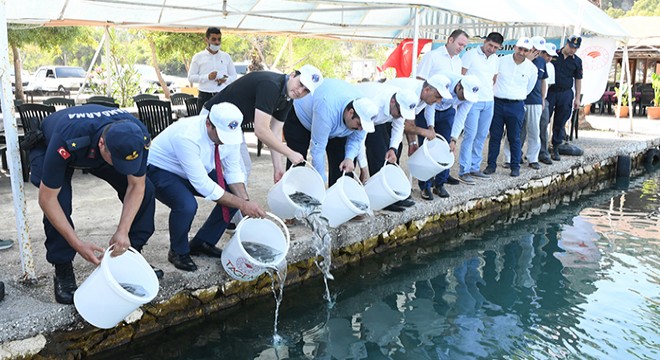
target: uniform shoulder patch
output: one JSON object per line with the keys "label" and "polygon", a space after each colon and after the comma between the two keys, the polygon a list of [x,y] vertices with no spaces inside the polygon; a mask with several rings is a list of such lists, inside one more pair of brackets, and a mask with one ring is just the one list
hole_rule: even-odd
{"label": "uniform shoulder patch", "polygon": [[58,153],[63,159],[67,160],[71,155],[62,145],[58,150],[57,149]]}

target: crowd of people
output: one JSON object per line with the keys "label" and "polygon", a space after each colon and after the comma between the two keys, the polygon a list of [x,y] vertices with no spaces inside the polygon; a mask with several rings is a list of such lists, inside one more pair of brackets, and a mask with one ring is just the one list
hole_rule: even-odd
{"label": "crowd of people", "polygon": [[[505,161],[511,176],[520,176],[523,141],[527,142],[526,156],[531,170],[560,159],[557,147],[564,139],[564,124],[579,102],[581,63],[574,50],[580,47],[581,38],[573,35],[559,51],[540,37],[517,39],[513,54],[497,57],[504,42],[503,36],[493,31],[481,44],[460,55],[469,43],[469,35],[460,29],[451,33],[445,44],[423,55],[416,78],[397,78],[381,82],[353,84],[340,79],[324,79],[319,69],[309,64],[287,74],[256,70],[238,78],[230,56],[220,50],[222,34],[219,28],[208,28],[205,38],[207,47],[193,57],[188,79],[199,84],[200,115],[178,120],[152,140],[145,126],[128,112],[96,105],[84,105],[59,111],[44,119],[40,130],[43,138],[30,149],[31,182],[39,188],[39,202],[44,214],[46,258],[55,268],[54,284],[55,300],[70,305],[77,286],[72,261],[77,253],[92,264],[99,264],[104,248],[78,238],[71,217],[71,182],[74,169],[81,168],[111,184],[123,204],[118,226],[109,243],[115,257],[132,247],[140,253],[154,231],[155,200],[170,208],[168,226],[170,241],[168,259],[178,270],[191,271],[198,269],[191,256],[222,257],[217,244],[224,232],[244,215],[261,218],[266,214],[262,206],[249,198],[248,186],[251,164],[241,127],[244,122],[253,123],[256,137],[271,149],[274,183],[279,181],[289,166],[301,166],[311,153],[311,163],[330,187],[343,175],[352,175],[358,166],[363,182],[388,163],[399,163],[405,137],[409,156],[425,142],[442,135],[459,159],[459,172],[454,178],[447,169],[428,181],[418,181],[422,200],[450,197],[446,184],[470,184],[489,179],[496,170],[501,141],[506,129]],[[197,196],[217,203],[193,238],[189,234],[198,207]],[[402,211],[416,203],[411,197],[384,208],[389,211]],[[552,148],[547,147],[547,128],[554,112]],[[487,165],[482,164],[482,152],[489,134]],[[157,277],[163,277],[163,271],[154,267]],[[461,148],[455,146],[462,135]]]}

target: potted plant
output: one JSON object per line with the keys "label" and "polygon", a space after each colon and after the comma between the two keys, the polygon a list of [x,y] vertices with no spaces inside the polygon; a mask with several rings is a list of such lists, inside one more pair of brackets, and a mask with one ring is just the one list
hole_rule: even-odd
{"label": "potted plant", "polygon": [[621,87],[615,87],[614,92],[615,90],[615,95],[617,99],[620,99],[621,106],[615,105],[615,116],[618,118],[623,118],[627,117],[629,112],[628,101],[628,85],[624,83]]}
{"label": "potted plant", "polygon": [[660,75],[656,73],[652,73],[652,80],[651,84],[654,91],[654,107],[646,107],[647,115],[648,119],[660,119]]}

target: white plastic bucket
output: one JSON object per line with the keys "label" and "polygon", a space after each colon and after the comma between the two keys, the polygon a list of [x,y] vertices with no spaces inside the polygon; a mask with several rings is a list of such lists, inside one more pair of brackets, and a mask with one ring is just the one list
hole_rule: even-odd
{"label": "white plastic bucket", "polygon": [[366,213],[367,211],[361,210],[352,203],[351,200],[357,201],[369,205],[369,199],[363,186],[353,178],[345,176],[341,176],[334,185],[329,188],[326,193],[325,199],[322,205],[322,216],[328,219],[329,226],[333,227],[337,227],[356,216]]}
{"label": "white plastic bucket", "polygon": [[[131,247],[122,255],[115,257],[110,256],[112,245],[106,251],[100,264],[81,285],[74,293],[74,305],[79,314],[88,322],[96,327],[104,329],[112,328],[140,306],[153,300],[159,291],[159,282],[153,270],[141,254]],[[144,296],[135,295],[122,287],[120,283],[141,286],[145,291]]]}
{"label": "white plastic bucket", "polygon": [[310,167],[296,166],[286,171],[280,181],[272,187],[268,194],[268,204],[271,211],[280,218],[287,219],[294,218],[298,212],[303,209],[290,199],[290,195],[300,191],[316,199],[322,203],[325,197],[325,185],[323,180],[316,170]]}
{"label": "white plastic bucket", "polygon": [[386,164],[373,176],[367,181],[364,187],[370,202],[370,206],[372,210],[380,210],[398,201],[408,198],[411,192],[411,185],[406,175],[398,165],[392,164]]}
{"label": "white plastic bucket", "polygon": [[[225,270],[232,278],[242,281],[250,281],[257,278],[268,269],[279,268],[286,259],[290,243],[290,235],[288,230],[283,221],[273,214],[269,213],[267,214],[278,222],[276,223],[266,218],[261,219],[246,217],[242,219],[238,225],[234,234],[227,245],[223,250],[221,259],[222,265]],[[243,245],[244,242],[249,242],[267,246],[276,250],[280,253],[270,262],[262,262],[252,257],[245,249]]]}
{"label": "white plastic bucket", "polygon": [[428,180],[438,174],[442,171],[451,168],[454,162],[454,155],[450,150],[447,141],[441,136],[436,134],[436,138],[432,140],[426,140],[409,158],[407,163],[410,173],[419,180],[424,181]]}

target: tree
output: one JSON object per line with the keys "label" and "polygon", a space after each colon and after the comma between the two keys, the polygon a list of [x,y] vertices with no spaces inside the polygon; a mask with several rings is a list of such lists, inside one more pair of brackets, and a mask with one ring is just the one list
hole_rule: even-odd
{"label": "tree", "polygon": [[626,16],[660,16],[660,0],[637,0],[632,7],[626,14]]}

